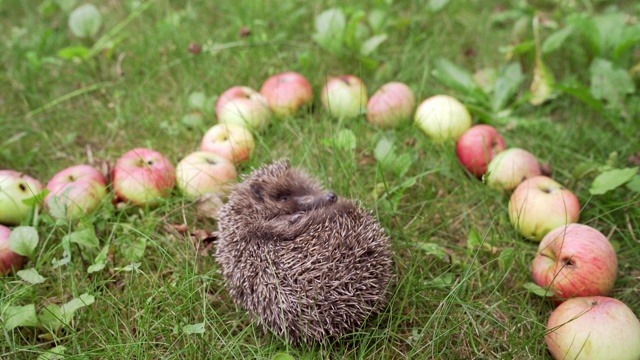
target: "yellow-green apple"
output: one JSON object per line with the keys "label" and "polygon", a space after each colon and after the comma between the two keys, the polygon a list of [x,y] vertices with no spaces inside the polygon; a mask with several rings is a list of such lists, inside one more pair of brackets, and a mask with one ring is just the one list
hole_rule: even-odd
{"label": "yellow-green apple", "polygon": [[487,171],[488,163],[499,153],[506,149],[506,143],[502,135],[492,126],[484,124],[475,125],[470,128],[458,139],[457,146],[457,155],[460,162],[468,171],[477,177],[482,177]]}
{"label": "yellow-green apple", "polygon": [[466,107],[459,101],[455,98],[448,95],[436,95],[423,100],[416,110],[414,120],[421,130],[425,132],[434,142],[443,142],[449,139],[456,140],[470,128],[472,124],[472,118]]}
{"label": "yellow-green apple", "polygon": [[0,224],[11,225],[18,225],[27,217],[32,208],[22,201],[28,199],[38,194],[43,190],[43,185],[37,180],[23,173],[12,170],[0,170]]}
{"label": "yellow-green apple", "polygon": [[580,214],[580,202],[575,194],[556,181],[549,177],[540,175],[525,180],[517,186],[511,196],[508,206],[510,221],[517,231],[526,238],[536,241],[540,241],[550,231],[562,225],[578,222]]}
{"label": "yellow-green apple", "polygon": [[237,177],[237,173],[235,165],[230,161],[223,157],[215,153],[201,151],[197,151],[187,155],[176,165],[177,184],[179,189],[186,195],[190,197],[197,197],[208,193],[224,191]]}
{"label": "yellow-green apple", "polygon": [[414,93],[406,84],[399,82],[391,82],[383,85],[379,88],[369,100],[367,104],[367,118],[368,122],[376,126],[387,128],[395,127],[410,119],[416,106],[416,99]]}
{"label": "yellow-green apple", "polygon": [[320,100],[324,108],[328,110],[333,117],[338,118],[352,118],[364,113],[367,105],[368,97],[366,86],[360,78],[352,75],[346,75],[342,76],[329,78],[327,82],[321,91]]}
{"label": "yellow-green apple", "polygon": [[118,159],[114,167],[112,178],[113,184],[113,188],[117,196],[117,200],[126,201],[139,206],[156,206],[160,200],[168,196],[175,185],[175,169],[171,162],[161,152],[146,148],[137,148],[127,152]]}
{"label": "yellow-green apple", "polygon": [[4,276],[13,271],[16,271],[21,269],[24,261],[24,257],[12,251],[10,247],[9,240],[12,230],[6,226],[0,225],[0,276]]}
{"label": "yellow-green apple", "polygon": [[[106,180],[103,174],[95,168],[88,165],[75,165],[62,170],[54,175],[48,183],[46,187],[50,192],[44,199],[44,204],[50,211],[53,217],[71,220],[76,219],[95,210],[107,193]],[[53,206],[58,209],[51,212]]]}
{"label": "yellow-green apple", "polygon": [[255,142],[252,133],[246,128],[238,125],[230,124],[216,124],[207,131],[203,137],[201,145],[201,150],[218,154],[230,161],[238,163],[247,161],[252,154],[255,148]]}
{"label": "yellow-green apple", "polygon": [[260,131],[264,130],[269,124],[271,120],[272,114],[267,102],[264,96],[250,87],[242,86],[235,86],[230,88],[221,94],[217,101],[215,109],[219,123],[234,124],[246,127],[253,130]]}
{"label": "yellow-green apple", "polygon": [[308,104],[313,100],[313,90],[311,85],[307,79],[301,74],[294,72],[284,72],[270,77],[263,83],[260,92],[266,99],[273,113],[281,117],[289,117],[296,113],[299,109]]}
{"label": "yellow-green apple", "polygon": [[618,264],[616,252],[607,238],[597,230],[589,226],[581,224],[570,224],[558,227],[547,234],[539,244],[538,253],[532,264],[532,273],[535,283],[540,286],[549,288],[559,299],[566,299],[574,297],[608,295],[614,286],[617,274]]}
{"label": "yellow-green apple", "polygon": [[567,300],[558,306],[552,313],[547,322],[547,332],[545,339],[548,348],[554,359],[591,360],[640,360],[640,322],[632,310],[622,301],[610,297],[600,296],[580,297]]}
{"label": "yellow-green apple", "polygon": [[509,191],[513,189],[524,180],[542,174],[541,167],[535,156],[529,152],[520,148],[510,148],[499,153],[489,162],[486,175],[486,180],[490,187]]}

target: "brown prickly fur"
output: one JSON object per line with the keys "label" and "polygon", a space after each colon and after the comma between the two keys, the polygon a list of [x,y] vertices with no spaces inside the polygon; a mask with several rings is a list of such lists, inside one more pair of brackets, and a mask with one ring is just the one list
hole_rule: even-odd
{"label": "brown prickly fur", "polygon": [[219,238],[216,251],[216,257],[233,299],[265,327],[295,343],[321,341],[358,330],[369,315],[380,311],[386,304],[387,286],[391,277],[390,241],[374,217],[351,200],[337,198],[334,193],[324,192],[319,182],[300,170],[291,167],[288,160],[284,159],[254,171],[237,186],[219,213]]}

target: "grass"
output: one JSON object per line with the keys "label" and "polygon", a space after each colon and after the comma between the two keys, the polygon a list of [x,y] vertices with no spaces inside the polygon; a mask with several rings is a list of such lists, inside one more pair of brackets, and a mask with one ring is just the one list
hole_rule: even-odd
{"label": "grass", "polygon": [[[529,268],[538,245],[521,239],[510,224],[506,213],[508,197],[465,175],[456,159],[454,143],[435,145],[411,123],[386,132],[369,126],[362,118],[342,121],[332,120],[319,104],[290,119],[277,119],[265,133],[258,136],[255,156],[238,170],[243,173],[284,155],[314,174],[339,194],[362,200],[376,214],[392,238],[396,273],[389,306],[356,334],[325,344],[294,347],[264,332],[230,301],[214,259],[202,248],[203,242],[188,235],[198,230],[215,231],[215,221],[198,215],[192,202],[177,193],[157,208],[115,210],[107,199],[99,211],[74,224],[57,223],[44,214],[37,224],[40,237],[37,260],[30,262],[48,281],[32,286],[15,277],[1,278],[0,306],[35,304],[38,311],[49,304],[62,304],[86,292],[95,296],[95,303],[78,311],[69,325],[54,334],[28,326],[2,333],[0,358],[30,359],[56,346],[65,346],[68,358],[134,359],[252,358],[269,359],[281,351],[301,359],[349,358],[550,359],[544,340],[546,320],[555,306],[522,287],[532,281]],[[53,6],[53,1],[0,1],[0,90],[0,168],[17,169],[45,182],[61,168],[86,162],[106,170],[128,149],[147,146],[165,153],[174,163],[198,147],[204,131],[217,121],[209,116],[201,128],[191,129],[180,123],[189,93],[201,90],[211,97],[238,83],[258,89],[267,76],[291,69],[307,76],[317,93],[328,76],[351,73],[362,77],[371,93],[386,81],[399,80],[411,85],[419,100],[438,93],[453,93],[429,75],[432,59],[442,56],[469,70],[504,64],[504,57],[497,49],[511,41],[511,27],[492,26],[487,20],[503,2],[451,2],[440,14],[428,13],[425,1],[396,1],[386,11],[399,21],[374,57],[381,65],[370,71],[356,58],[336,56],[317,47],[311,39],[314,15],[336,4],[330,1],[180,1],[156,0],[135,11],[138,1],[98,2],[105,23],[99,36],[112,31],[115,47],[110,57],[101,52],[87,61],[65,60],[57,56],[58,50],[75,44],[91,47],[93,41],[74,38],[66,28],[67,14]],[[636,314],[640,314],[639,262],[640,214],[638,195],[621,188],[601,196],[590,196],[591,177],[577,179],[574,174],[577,164],[590,161],[604,163],[615,152],[614,166],[629,166],[627,158],[640,152],[638,120],[612,119],[597,113],[574,98],[562,96],[541,107],[523,106],[517,108],[512,121],[495,123],[511,147],[525,148],[554,167],[554,177],[572,189],[583,203],[581,222],[599,229],[617,245],[620,268],[613,296],[625,302]],[[108,264],[102,272],[86,273],[100,250],[71,247],[69,264],[54,268],[51,260],[63,258],[62,237],[90,223],[95,227],[101,246],[109,245]],[[383,135],[395,139],[397,153],[412,155],[412,167],[402,178],[383,170],[372,161],[375,144]],[[356,151],[346,152],[325,143],[344,128],[358,135]],[[551,56],[547,62],[559,78],[580,70],[573,61]],[[350,7],[364,9],[381,7],[382,1],[348,1]],[[192,40],[204,45],[205,51],[195,56],[186,50]],[[484,245],[474,247],[468,237],[475,231]],[[530,82],[532,62],[527,56],[522,60]],[[373,196],[382,187],[400,190],[383,196]],[[192,333],[190,325],[204,323],[204,333]],[[411,176],[419,176],[413,187],[400,187]],[[240,27],[248,27],[252,34],[245,38],[239,36]],[[187,224],[189,232],[178,232],[173,225]],[[123,268],[133,261],[140,265],[132,271]],[[640,107],[628,107],[637,119]]]}

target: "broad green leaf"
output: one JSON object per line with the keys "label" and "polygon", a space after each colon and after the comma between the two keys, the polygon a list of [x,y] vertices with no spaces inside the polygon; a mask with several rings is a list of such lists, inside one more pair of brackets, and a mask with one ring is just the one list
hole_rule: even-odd
{"label": "broad green leaf", "polygon": [[542,53],[547,54],[552,52],[562,47],[565,41],[573,32],[574,28],[570,26],[566,27],[553,33],[548,37],[545,40],[542,45]]}
{"label": "broad green leaf", "polygon": [[512,266],[515,259],[517,253],[516,252],[513,248],[504,248],[500,254],[499,259],[498,258],[500,268],[503,273],[506,273],[511,267]]}
{"label": "broad green leaf", "polygon": [[23,306],[8,306],[2,314],[2,318],[3,326],[6,331],[10,331],[15,328],[21,326],[30,327],[34,327],[38,326],[38,320],[34,304],[31,304]]}
{"label": "broad green leaf", "polygon": [[593,162],[585,162],[577,164],[573,171],[573,175],[577,180],[581,179],[585,176],[592,173],[597,172],[599,167],[600,167],[600,164]]}
{"label": "broad green leaf", "polygon": [[467,241],[467,248],[471,250],[474,250],[479,247],[483,245],[483,239],[480,235],[475,229],[471,229]]}
{"label": "broad green leaf", "polygon": [[615,48],[612,53],[612,58],[615,62],[617,60],[636,44],[640,43],[640,24],[635,24],[637,25],[627,27],[624,31],[622,36],[620,40]]}
{"label": "broad green leaf", "polygon": [[192,110],[204,110],[207,99],[205,93],[201,92],[193,92],[188,96],[187,103],[187,109]]}
{"label": "broad green leaf", "polygon": [[67,317],[70,319],[77,310],[92,304],[95,302],[95,297],[86,293],[81,295],[77,298],[75,298],[66,303],[61,306],[61,308],[64,314],[67,314]]}
{"label": "broad green leaf", "polygon": [[66,358],[65,353],[67,348],[64,346],[60,345],[50,349],[38,356],[37,360],[60,360]]}
{"label": "broad green leaf", "polygon": [[57,55],[61,58],[66,60],[81,59],[87,59],[90,53],[90,49],[86,47],[82,46],[71,46],[62,49],[58,51]]}
{"label": "broad green leaf", "polygon": [[418,243],[414,243],[414,246],[424,251],[428,254],[432,255],[443,261],[448,261],[449,257],[448,253],[439,245],[435,243],[416,242]]}
{"label": "broad green leaf", "polygon": [[344,36],[344,41],[346,46],[352,50],[358,50],[360,42],[360,36],[364,36],[364,33],[368,33],[368,31],[362,22],[366,17],[366,13],[361,10],[357,10],[352,14],[348,20]]}
{"label": "broad green leaf", "polygon": [[411,154],[407,153],[403,153],[396,157],[396,160],[394,166],[394,170],[395,174],[399,177],[403,177],[410,168],[413,163],[413,158]]}
{"label": "broad green leaf", "polygon": [[17,272],[16,275],[20,277],[23,280],[31,284],[38,284],[42,283],[47,280],[46,279],[38,273],[38,271],[34,268],[30,268],[28,269],[24,269]]}
{"label": "broad green leaf", "polygon": [[333,138],[327,139],[322,140],[323,145],[347,152],[351,152],[355,150],[357,145],[357,139],[355,135],[351,130],[347,129],[341,129]]}
{"label": "broad green leaf", "polygon": [[38,233],[34,227],[28,226],[19,226],[14,228],[10,235],[9,240],[9,245],[11,250],[17,254],[31,258],[35,255],[35,249],[38,243],[39,239]]}
{"label": "broad green leaf", "polygon": [[626,187],[632,191],[640,193],[640,175],[637,175],[633,177],[633,179],[626,183]]}
{"label": "broad green leaf", "polygon": [[627,15],[620,12],[614,12],[598,15],[593,17],[595,26],[598,30],[598,34],[600,38],[601,50],[601,54],[608,57],[623,39],[623,32],[627,22]]}
{"label": "broad green leaf", "polygon": [[296,359],[292,356],[286,353],[278,353],[273,356],[272,360],[294,360]]}
{"label": "broad green leaf", "polygon": [[80,229],[68,234],[63,237],[63,241],[65,239],[72,243],[76,243],[84,247],[88,248],[92,248],[99,247],[99,240],[96,235],[95,230],[92,226],[87,228]]}
{"label": "broad green leaf", "polygon": [[387,18],[387,14],[385,11],[378,9],[374,9],[369,12],[367,16],[367,20],[372,29],[374,33],[380,33],[384,29]]}
{"label": "broad green leaf", "polygon": [[203,321],[202,323],[198,323],[191,325],[185,325],[183,328],[183,333],[188,334],[203,334],[205,331],[205,325]]}
{"label": "broad green leaf", "polygon": [[462,93],[472,95],[479,101],[484,101],[487,97],[475,81],[471,73],[446,59],[440,58],[434,61],[434,68],[432,71],[432,75],[438,80],[447,86]]}
{"label": "broad green leaf", "polygon": [[635,168],[613,169],[599,174],[594,180],[589,190],[592,195],[601,195],[611,190],[613,190],[625,184],[633,179],[638,173],[639,167],[633,167]]}
{"label": "broad green leaf", "polygon": [[389,37],[385,34],[381,34],[372,37],[366,40],[362,45],[360,49],[360,53],[365,56],[367,56],[374,52],[378,47],[381,44]]}
{"label": "broad green leaf", "polygon": [[526,283],[522,286],[529,292],[541,297],[555,297],[555,293],[551,290],[546,288],[540,287],[539,285],[529,282],[531,283]]}
{"label": "broad green leaf", "polygon": [[452,273],[446,273],[437,277],[431,281],[430,282],[432,286],[440,288],[451,286],[455,281],[456,277],[456,275]]}
{"label": "broad green leaf", "polygon": [[72,33],[76,36],[82,38],[95,36],[99,30],[102,24],[102,18],[97,8],[91,4],[84,4],[75,9],[70,13],[69,18],[68,25]]}
{"label": "broad green leaf", "polygon": [[101,271],[106,266],[107,260],[107,256],[109,248],[109,245],[106,245],[96,257],[93,264],[87,269],[87,272],[90,273]]}
{"label": "broad green leaf", "polygon": [[60,306],[56,304],[49,304],[43,308],[38,318],[42,326],[49,331],[53,333],[55,332],[65,323],[63,314]]}
{"label": "broad green leaf", "polygon": [[344,39],[347,22],[345,15],[340,8],[331,8],[319,14],[315,19],[315,27],[316,31],[312,36],[313,40],[319,45],[329,51],[336,52],[341,49]]}
{"label": "broad green leaf", "polygon": [[127,237],[122,244],[122,250],[127,261],[132,262],[139,261],[144,255],[146,248],[146,238],[141,236],[139,237]]}
{"label": "broad green leaf", "polygon": [[376,144],[373,154],[375,159],[385,168],[389,163],[394,161],[395,157],[395,147],[392,141],[386,137],[382,137]]}
{"label": "broad green leaf", "polygon": [[23,203],[28,206],[32,207],[41,205],[43,203],[44,199],[50,192],[50,190],[46,189],[44,189],[44,190],[37,194],[29,198],[23,199],[22,202]]}
{"label": "broad green leaf", "polygon": [[450,0],[429,0],[428,4],[428,8],[431,13],[436,13],[442,10],[448,5],[449,1]]}
{"label": "broad green leaf", "polygon": [[566,21],[568,25],[574,28],[587,42],[593,54],[600,55],[602,47],[600,33],[592,16],[585,13],[576,13],[568,16]]}
{"label": "broad green leaf", "polygon": [[497,80],[494,85],[493,96],[491,99],[491,107],[494,112],[497,112],[505,108],[508,102],[517,92],[524,79],[520,64],[516,62],[507,65]]}
{"label": "broad green leaf", "polygon": [[590,106],[595,110],[601,113],[604,111],[604,106],[602,102],[592,96],[590,92],[590,89],[580,84],[573,82],[564,82],[566,83],[556,85],[555,88],[565,93],[573,96]]}
{"label": "broad green leaf", "polygon": [[591,77],[591,84],[590,91],[594,98],[602,100],[606,100],[610,107],[618,108],[624,103],[623,99],[625,95],[630,94],[635,92],[635,87],[632,79],[626,70],[614,67],[610,61],[600,58],[595,58],[591,64],[589,70]]}

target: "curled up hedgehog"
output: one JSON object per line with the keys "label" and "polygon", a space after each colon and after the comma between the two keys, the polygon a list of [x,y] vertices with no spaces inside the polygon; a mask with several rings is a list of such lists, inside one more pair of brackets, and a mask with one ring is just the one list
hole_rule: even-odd
{"label": "curled up hedgehog", "polygon": [[370,315],[380,311],[386,304],[387,287],[392,273],[392,263],[389,239],[375,218],[351,200],[339,198],[335,193],[324,191],[320,183],[301,170],[292,168],[288,159],[282,159],[256,170],[239,183],[229,196],[229,200],[220,210],[218,218],[219,236],[215,255],[232,299],[266,328],[294,343],[318,342],[353,332],[359,329]]}

